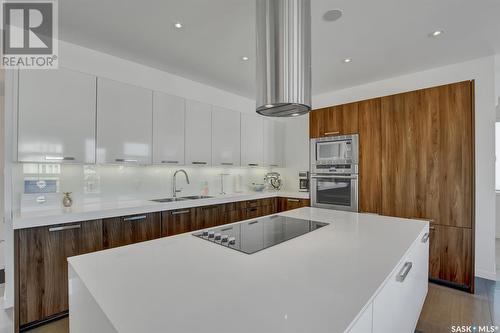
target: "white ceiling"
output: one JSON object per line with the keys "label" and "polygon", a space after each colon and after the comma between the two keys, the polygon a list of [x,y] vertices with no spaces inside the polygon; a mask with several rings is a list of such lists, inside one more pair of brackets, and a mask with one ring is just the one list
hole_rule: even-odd
{"label": "white ceiling", "polygon": [[[343,88],[437,66],[458,62],[500,52],[500,0],[312,0],[312,40],[313,92],[317,93]],[[147,65],[252,98],[255,90],[255,32],[255,0],[65,0],[59,2],[61,39]],[[322,16],[325,11],[339,8],[345,13],[338,22],[324,22]],[[440,29],[446,32],[438,38],[429,38],[428,33]],[[175,21],[181,21],[184,27],[181,31],[172,28]],[[344,64],[341,60],[347,57],[353,58],[352,64]],[[245,54],[251,59],[245,63],[240,59]]]}

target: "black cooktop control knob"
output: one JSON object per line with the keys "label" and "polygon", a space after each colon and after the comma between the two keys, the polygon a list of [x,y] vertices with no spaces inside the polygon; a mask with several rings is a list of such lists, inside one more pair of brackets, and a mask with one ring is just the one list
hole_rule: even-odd
{"label": "black cooktop control knob", "polygon": [[229,245],[235,245],[236,242],[235,237],[229,237],[228,242]]}
{"label": "black cooktop control knob", "polygon": [[224,243],[228,242],[229,236],[227,235],[222,235],[221,240],[222,243]]}
{"label": "black cooktop control knob", "polygon": [[219,233],[215,233],[215,237],[214,235],[215,240],[221,240],[221,234]]}
{"label": "black cooktop control knob", "polygon": [[214,238],[215,233],[213,232],[215,231],[208,231],[208,238]]}
{"label": "black cooktop control knob", "polygon": [[208,231],[203,231],[202,236],[204,237],[208,237]]}

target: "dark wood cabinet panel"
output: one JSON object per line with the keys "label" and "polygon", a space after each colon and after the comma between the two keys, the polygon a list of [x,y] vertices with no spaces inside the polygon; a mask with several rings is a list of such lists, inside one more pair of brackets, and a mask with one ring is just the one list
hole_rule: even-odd
{"label": "dark wood cabinet panel", "polygon": [[211,205],[209,206],[204,206],[196,208],[196,224],[195,228],[200,229],[209,228],[224,224],[225,222],[224,209],[224,205]]}
{"label": "dark wood cabinet panel", "polygon": [[310,205],[310,201],[309,199],[289,198],[283,197],[279,197],[279,200],[278,211],[281,212],[298,208],[311,206]]}
{"label": "dark wood cabinet panel", "polygon": [[454,227],[438,225],[432,224],[430,231],[430,247],[429,276],[430,278],[439,282],[449,283],[465,289],[472,289],[473,287],[472,230],[468,228]]}
{"label": "dark wood cabinet panel", "polygon": [[382,173],[381,172],[381,99],[377,98],[360,102],[358,107],[359,141],[359,211],[379,214],[381,209]]}
{"label": "dark wood cabinet panel", "polygon": [[196,220],[196,208],[188,208],[186,209],[182,209],[169,211],[165,211],[161,213],[161,224],[162,236],[171,236],[183,233],[192,231],[197,229]]}
{"label": "dark wood cabinet panel", "polygon": [[325,114],[328,112],[329,108],[325,108],[321,109],[313,110],[313,111],[309,113],[309,126],[310,138],[318,138],[324,136],[325,131],[324,128],[324,122]]}
{"label": "dark wood cabinet panel", "polygon": [[161,228],[160,213],[150,213],[146,214],[141,214],[122,217],[103,219],[103,234],[104,248],[110,248],[127,245],[139,242],[150,240],[161,237]]}
{"label": "dark wood cabinet panel", "polygon": [[18,256],[16,265],[18,282],[17,296],[19,313],[19,324],[22,328],[27,324],[39,321],[68,311],[68,275],[67,258],[73,256],[95,251],[102,250],[102,220],[89,221],[33,228],[16,231]]}

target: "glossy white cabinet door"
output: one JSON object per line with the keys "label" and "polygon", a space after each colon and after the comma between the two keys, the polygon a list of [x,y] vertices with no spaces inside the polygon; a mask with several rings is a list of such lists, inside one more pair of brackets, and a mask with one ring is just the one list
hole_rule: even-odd
{"label": "glossy white cabinet door", "polygon": [[263,166],[263,145],[264,123],[264,119],[261,117],[256,115],[241,113],[241,166]]}
{"label": "glossy white cabinet door", "polygon": [[264,144],[263,148],[264,154],[264,166],[279,167],[283,167],[284,153],[284,142],[285,126],[284,122],[279,121],[267,118],[264,118]]}
{"label": "glossy white cabinet door", "polygon": [[180,165],[184,165],[184,154],[185,144],[184,140],[185,122],[185,100],[182,98],[155,91],[153,94],[153,163],[157,164]]}
{"label": "glossy white cabinet door", "polygon": [[96,111],[95,107],[96,91],[96,77],[78,72],[62,69],[55,70],[20,70],[19,75],[18,136],[18,160],[25,162],[55,162],[95,163],[95,123]]}
{"label": "glossy white cabinet door", "polygon": [[218,107],[213,107],[212,116],[212,164],[215,166],[240,166],[240,113]]}
{"label": "glossy white cabinet door", "polygon": [[[421,235],[412,248],[408,255],[397,268],[383,288],[375,298],[373,304],[373,333],[413,333],[415,329],[420,312],[427,293],[427,287],[428,275],[427,271],[428,263],[428,242],[421,242],[423,235]],[[407,272],[405,279],[398,278],[398,276]],[[408,268],[411,262],[411,267],[408,271]]]}
{"label": "glossy white cabinet door", "polygon": [[150,90],[106,79],[99,78],[97,84],[97,162],[102,163],[128,163],[151,164],[152,144],[152,91]]}
{"label": "glossy white cabinet door", "polygon": [[186,139],[185,153],[186,165],[205,165],[210,166],[212,153],[211,152],[211,141],[212,137],[211,130],[211,114],[212,109],[211,105],[199,102],[188,100],[186,100],[186,110],[185,141]]}

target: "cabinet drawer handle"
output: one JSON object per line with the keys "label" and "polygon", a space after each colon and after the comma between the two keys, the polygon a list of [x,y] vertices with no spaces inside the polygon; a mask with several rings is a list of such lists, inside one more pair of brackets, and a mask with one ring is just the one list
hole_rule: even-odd
{"label": "cabinet drawer handle", "polygon": [[230,166],[234,165],[234,163],[230,162],[222,162],[221,165]]}
{"label": "cabinet drawer handle", "polygon": [[135,216],[123,218],[123,221],[130,221],[143,220],[147,218],[147,216],[145,215],[138,215],[140,216]]}
{"label": "cabinet drawer handle", "polygon": [[193,161],[192,164],[195,165],[206,165],[207,163],[208,162],[197,161]]}
{"label": "cabinet drawer handle", "polygon": [[333,131],[335,132],[325,132],[324,135],[333,135],[341,133],[338,131]]}
{"label": "cabinet drawer handle", "polygon": [[204,210],[216,209],[220,207],[219,205],[212,205],[210,206],[205,206],[201,207],[203,211]]}
{"label": "cabinet drawer handle", "polygon": [[251,209],[247,209],[252,212],[254,211],[257,211],[257,208],[249,208]]}
{"label": "cabinet drawer handle", "polygon": [[135,159],[128,159],[118,158],[114,160],[116,161],[114,162],[119,162],[132,163],[136,163],[139,161]]}
{"label": "cabinet drawer handle", "polygon": [[277,167],[280,165],[274,164],[270,164],[271,167]]}
{"label": "cabinet drawer handle", "polygon": [[300,202],[300,200],[298,199],[294,199],[288,198],[287,201],[290,202]]}
{"label": "cabinet drawer handle", "polygon": [[425,233],[422,238],[421,241],[422,243],[426,243],[428,241],[429,237],[429,233]]}
{"label": "cabinet drawer handle", "polygon": [[45,160],[52,161],[74,161],[75,159],[74,157],[70,157],[68,156],[64,157],[60,156],[45,156]]}
{"label": "cabinet drawer handle", "polygon": [[249,163],[248,166],[259,166],[259,164],[255,163]]}
{"label": "cabinet drawer handle", "polygon": [[431,230],[435,230],[435,227],[434,226],[430,226],[429,229]]}
{"label": "cabinet drawer handle", "polygon": [[164,164],[176,164],[180,163],[178,161],[170,160],[162,160],[161,163]]}
{"label": "cabinet drawer handle", "polygon": [[260,221],[251,221],[253,222],[249,222],[248,225],[251,225],[256,224]]}
{"label": "cabinet drawer handle", "polygon": [[406,278],[410,271],[412,267],[412,262],[405,262],[404,266],[402,268],[395,279],[399,282],[403,282]]}
{"label": "cabinet drawer handle", "polygon": [[185,214],[191,212],[188,210],[184,210],[180,211],[174,211],[170,214],[175,215]]}
{"label": "cabinet drawer handle", "polygon": [[55,232],[74,229],[79,229],[81,228],[81,224],[73,224],[75,225],[70,225],[57,227],[53,227],[49,228],[49,232]]}

